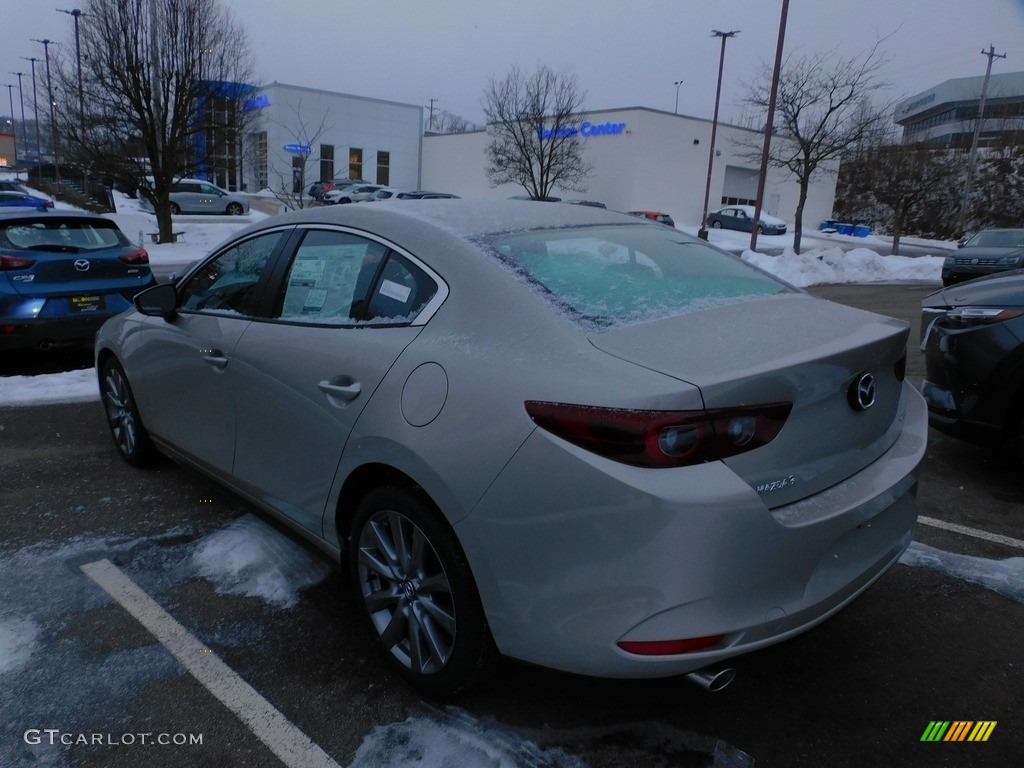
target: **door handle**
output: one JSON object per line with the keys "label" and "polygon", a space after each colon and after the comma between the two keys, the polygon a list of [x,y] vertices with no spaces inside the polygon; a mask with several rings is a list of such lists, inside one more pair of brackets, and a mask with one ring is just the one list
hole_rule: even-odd
{"label": "door handle", "polygon": [[224,369],[228,363],[228,358],[219,350],[209,349],[203,351],[202,359],[219,370]]}
{"label": "door handle", "polygon": [[318,385],[319,389],[330,396],[337,397],[347,401],[352,401],[360,395],[361,391],[361,384],[356,381],[347,380],[347,383],[337,383],[331,380],[323,380]]}

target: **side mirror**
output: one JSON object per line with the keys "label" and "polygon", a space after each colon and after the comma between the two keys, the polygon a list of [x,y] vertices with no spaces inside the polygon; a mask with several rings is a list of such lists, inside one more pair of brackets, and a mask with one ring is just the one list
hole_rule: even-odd
{"label": "side mirror", "polygon": [[167,283],[162,283],[141,292],[134,297],[133,302],[140,313],[147,316],[162,317],[167,320],[175,314],[178,306],[177,294],[174,285]]}

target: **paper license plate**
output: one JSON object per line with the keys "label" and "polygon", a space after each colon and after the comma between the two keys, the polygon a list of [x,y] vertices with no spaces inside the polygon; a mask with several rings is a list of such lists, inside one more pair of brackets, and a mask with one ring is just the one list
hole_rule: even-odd
{"label": "paper license plate", "polygon": [[71,311],[77,313],[84,313],[95,312],[103,309],[105,305],[103,296],[95,295],[89,296],[75,296],[70,298],[69,302]]}

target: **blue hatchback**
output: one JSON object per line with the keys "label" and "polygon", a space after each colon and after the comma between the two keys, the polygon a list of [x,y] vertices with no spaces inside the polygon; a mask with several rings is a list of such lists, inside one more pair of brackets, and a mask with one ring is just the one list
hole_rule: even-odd
{"label": "blue hatchback", "polygon": [[52,209],[54,205],[53,201],[49,199],[31,195],[22,191],[10,190],[0,190],[0,210],[10,208],[34,208],[43,209],[48,208]]}
{"label": "blue hatchback", "polygon": [[0,209],[0,350],[39,349],[93,343],[96,331],[106,319],[131,307],[134,294],[156,284],[146,251],[133,245],[113,221],[98,215],[84,212],[34,210],[24,209]]}

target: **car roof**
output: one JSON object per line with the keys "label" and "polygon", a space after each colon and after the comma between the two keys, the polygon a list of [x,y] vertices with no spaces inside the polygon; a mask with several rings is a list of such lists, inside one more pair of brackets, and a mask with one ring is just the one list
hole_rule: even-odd
{"label": "car roof", "polygon": [[286,224],[339,224],[366,229],[386,237],[394,237],[394,232],[405,230],[417,224],[426,224],[463,239],[499,232],[609,224],[634,224],[636,220],[621,213],[588,206],[538,206],[532,201],[501,200],[491,201],[453,198],[444,200],[442,205],[435,200],[381,200],[370,206],[327,206],[306,208],[272,217],[250,226],[246,231],[256,231]]}
{"label": "car roof", "polygon": [[42,209],[30,208],[23,208],[19,209],[0,209],[0,218],[31,217],[37,217],[49,219],[58,218],[74,218],[109,221],[113,224],[113,220],[95,213],[84,211],[65,209],[54,210],[49,208]]}

